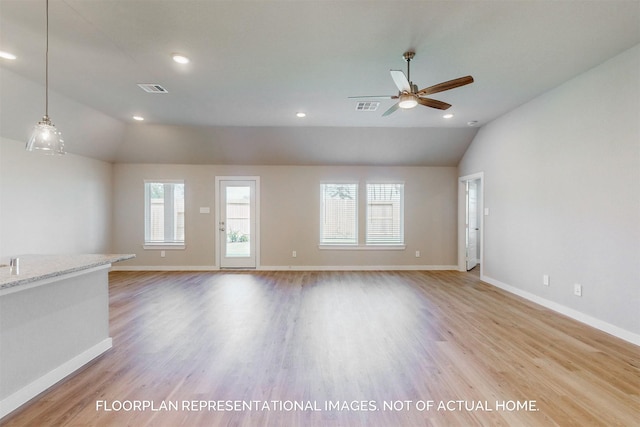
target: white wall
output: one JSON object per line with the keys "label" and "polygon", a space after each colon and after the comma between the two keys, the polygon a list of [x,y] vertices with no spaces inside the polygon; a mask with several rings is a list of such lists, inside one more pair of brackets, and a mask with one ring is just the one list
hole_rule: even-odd
{"label": "white wall", "polygon": [[[456,167],[272,166],[161,165],[140,164],[115,164],[114,169],[114,251],[118,253],[134,253],[138,256],[133,260],[119,263],[118,267],[147,266],[166,267],[215,267],[215,187],[215,176],[260,176],[261,193],[260,214],[261,236],[261,267],[315,267],[313,268],[351,266],[361,267],[382,266],[428,266],[455,268],[457,261],[457,194]],[[322,180],[359,180],[362,192],[367,180],[379,180],[405,181],[405,231],[406,251],[342,251],[318,249],[319,237],[319,187]],[[143,250],[144,226],[143,183],[145,179],[185,179],[186,250],[166,251],[166,258],[161,258],[158,250]],[[364,209],[360,213],[360,235],[364,233]],[[199,207],[211,207],[211,214],[199,214]],[[415,258],[415,250],[421,251],[421,258]],[[290,256],[293,250],[297,250],[297,258]]]}
{"label": "white wall", "polygon": [[0,262],[6,262],[9,257],[27,254],[72,253],[109,253],[112,233],[112,164],[71,154],[63,156],[50,156],[25,151],[23,142],[0,137]]}
{"label": "white wall", "polygon": [[[460,177],[484,171],[484,201],[491,214],[485,217],[484,254],[484,274],[486,280],[558,309],[637,342],[640,335],[640,183],[640,45],[577,77],[485,126],[480,130],[459,165]],[[583,297],[573,296],[573,283],[583,284]],[[550,274],[551,286],[542,286],[542,274]]]}

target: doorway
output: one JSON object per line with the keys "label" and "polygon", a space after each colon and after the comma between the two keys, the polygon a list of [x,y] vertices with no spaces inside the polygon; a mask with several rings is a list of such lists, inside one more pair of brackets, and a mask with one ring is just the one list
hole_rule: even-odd
{"label": "doorway", "polygon": [[466,181],[466,194],[465,236],[466,270],[470,271],[478,265],[481,251],[479,245],[479,228],[480,222],[478,204],[478,188],[480,184],[480,179]]}
{"label": "doorway", "polygon": [[237,268],[256,269],[259,263],[259,177],[216,177],[217,200],[216,221],[217,225],[216,232],[216,244],[217,263],[220,268]]}
{"label": "doorway", "polygon": [[483,173],[480,173],[459,178],[459,224],[458,265],[460,271],[469,271],[475,268],[479,265],[480,269],[480,276],[482,276],[483,265],[482,261],[484,248],[483,241],[484,231],[483,226],[484,222],[483,217]]}

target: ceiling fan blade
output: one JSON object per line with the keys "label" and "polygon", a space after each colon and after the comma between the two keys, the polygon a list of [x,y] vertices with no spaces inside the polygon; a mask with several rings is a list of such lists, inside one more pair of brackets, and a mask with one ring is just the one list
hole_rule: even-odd
{"label": "ceiling fan blade", "polygon": [[424,106],[425,106],[442,110],[445,110],[451,107],[451,105],[447,103],[440,101],[428,98],[419,98],[418,96],[418,103]]}
{"label": "ceiling fan blade", "polygon": [[410,84],[406,76],[403,71],[399,70],[390,70],[391,76],[394,81],[400,92],[412,93],[412,89]]}
{"label": "ceiling fan blade", "polygon": [[418,95],[428,95],[452,89],[469,84],[474,82],[473,76],[465,76],[438,84],[436,85],[425,88],[417,92]]}
{"label": "ceiling fan blade", "polygon": [[382,118],[383,117],[387,116],[395,112],[399,107],[399,103],[397,103],[395,104],[382,114]]}
{"label": "ceiling fan blade", "polygon": [[369,98],[388,99],[397,99],[398,97],[399,96],[388,95],[384,95],[382,96],[351,96],[347,98],[350,99]]}

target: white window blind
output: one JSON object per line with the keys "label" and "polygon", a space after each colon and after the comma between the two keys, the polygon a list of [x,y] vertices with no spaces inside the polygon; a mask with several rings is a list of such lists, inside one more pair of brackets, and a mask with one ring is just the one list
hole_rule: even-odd
{"label": "white window blind", "polygon": [[321,188],[320,243],[331,245],[352,245],[358,243],[357,216],[358,192],[358,184],[353,183],[322,183]]}
{"label": "white window blind", "polygon": [[184,181],[174,181],[170,182],[162,181],[145,181],[145,244],[183,244],[185,237],[185,226]]}
{"label": "white window blind", "polygon": [[383,183],[379,184],[367,184],[367,215],[366,244],[404,244],[403,212],[404,206],[404,184],[400,183]]}

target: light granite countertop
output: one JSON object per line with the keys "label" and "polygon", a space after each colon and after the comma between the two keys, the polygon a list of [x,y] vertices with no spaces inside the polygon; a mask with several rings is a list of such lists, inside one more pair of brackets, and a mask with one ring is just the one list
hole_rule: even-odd
{"label": "light granite countertop", "polygon": [[12,275],[9,266],[4,266],[0,267],[0,291],[10,288],[60,276],[117,262],[134,258],[135,254],[80,254],[76,255],[29,255],[19,256],[19,275]]}

